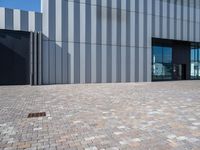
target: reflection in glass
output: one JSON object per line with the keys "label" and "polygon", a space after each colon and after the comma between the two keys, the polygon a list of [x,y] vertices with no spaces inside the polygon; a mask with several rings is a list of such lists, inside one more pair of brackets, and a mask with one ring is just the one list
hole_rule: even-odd
{"label": "reflection in glass", "polygon": [[191,70],[190,73],[191,79],[200,79],[200,48],[198,47],[192,47],[191,50],[191,68],[190,66]]}
{"label": "reflection in glass", "polygon": [[153,49],[153,70],[152,68],[153,72],[153,80],[171,80],[172,78],[172,48],[168,47],[154,46]]}

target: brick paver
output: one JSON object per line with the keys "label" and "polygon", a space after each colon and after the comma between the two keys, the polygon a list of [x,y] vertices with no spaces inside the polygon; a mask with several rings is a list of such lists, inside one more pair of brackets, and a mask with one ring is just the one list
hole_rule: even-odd
{"label": "brick paver", "polygon": [[[14,86],[0,87],[0,149],[10,150],[15,149],[26,149],[30,150],[41,149],[49,149],[86,150],[142,150],[200,150],[200,81],[185,81],[183,82],[162,82],[148,83],[106,84],[80,85],[60,85],[35,87],[27,86]],[[46,117],[32,118],[27,118],[28,114],[35,112],[46,112]]]}

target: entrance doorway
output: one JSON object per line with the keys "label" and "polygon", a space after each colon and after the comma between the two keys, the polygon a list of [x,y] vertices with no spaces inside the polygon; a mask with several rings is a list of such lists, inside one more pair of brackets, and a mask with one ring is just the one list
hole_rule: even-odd
{"label": "entrance doorway", "polygon": [[178,41],[171,40],[157,39],[153,39],[152,58],[152,80],[155,81],[177,80],[186,80],[190,79],[190,42]]}

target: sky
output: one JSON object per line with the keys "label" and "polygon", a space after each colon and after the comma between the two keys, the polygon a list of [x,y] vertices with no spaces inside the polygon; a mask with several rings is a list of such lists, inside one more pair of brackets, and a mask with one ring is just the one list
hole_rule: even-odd
{"label": "sky", "polygon": [[28,10],[40,12],[40,0],[0,0],[0,7],[13,8],[25,10]]}

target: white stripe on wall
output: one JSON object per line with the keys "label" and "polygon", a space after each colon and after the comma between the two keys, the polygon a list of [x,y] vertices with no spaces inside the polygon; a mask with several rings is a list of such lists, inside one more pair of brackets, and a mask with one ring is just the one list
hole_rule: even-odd
{"label": "white stripe on wall", "polygon": [[[85,61],[86,63],[85,58],[85,38],[86,32],[85,34],[86,26],[86,5],[84,4],[80,4],[80,44],[81,42],[80,47],[80,83],[85,83],[85,73],[86,75],[85,71],[86,65]],[[85,1],[84,2],[85,4]]]}

